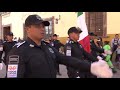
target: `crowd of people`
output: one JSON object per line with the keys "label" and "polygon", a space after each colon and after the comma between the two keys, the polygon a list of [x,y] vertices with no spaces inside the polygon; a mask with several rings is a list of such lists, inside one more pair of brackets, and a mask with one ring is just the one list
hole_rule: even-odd
{"label": "crowd of people", "polygon": [[[6,78],[56,78],[57,75],[61,75],[59,64],[61,64],[66,65],[68,77],[71,78],[98,78],[96,77],[105,78],[110,78],[114,75],[112,74],[117,72],[113,65],[111,61],[111,58],[112,52],[116,51],[118,55],[117,57],[119,60],[120,53],[119,48],[120,46],[118,46],[119,41],[117,41],[118,36],[116,35],[115,39],[111,41],[113,42],[111,50],[108,40],[104,43],[102,42],[102,38],[98,37],[98,39],[96,43],[95,41],[96,35],[92,32],[89,33],[90,41],[91,53],[86,52],[81,44],[78,42],[80,34],[83,33],[81,29],[77,27],[70,27],[68,31],[68,40],[67,40],[65,45],[61,43],[58,39],[58,35],[56,34],[55,34],[44,40],[44,36],[45,26],[49,26],[50,23],[48,21],[44,21],[40,16],[36,15],[31,15],[26,18],[25,23],[25,29],[27,33],[27,39],[25,40],[16,40],[16,38],[15,37],[13,41],[13,33],[11,32],[6,35],[6,40],[4,43],[1,39],[0,42],[0,69],[2,66],[2,62],[4,62],[6,66]],[[5,55],[3,59],[2,60],[2,55],[5,51]]]}

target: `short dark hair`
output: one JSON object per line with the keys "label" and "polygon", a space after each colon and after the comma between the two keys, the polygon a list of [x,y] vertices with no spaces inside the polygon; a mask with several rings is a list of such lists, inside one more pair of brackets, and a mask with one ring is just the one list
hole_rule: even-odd
{"label": "short dark hair", "polygon": [[68,35],[71,33],[81,33],[83,31],[78,27],[71,27],[68,31]]}
{"label": "short dark hair", "polygon": [[92,32],[87,33],[91,36],[98,36]]}
{"label": "short dark hair", "polygon": [[109,41],[104,41],[105,46],[107,44],[109,44]]}
{"label": "short dark hair", "polygon": [[118,35],[120,34],[115,34],[115,36]]}
{"label": "short dark hair", "polygon": [[12,32],[9,32],[5,35],[8,36],[14,36]]}
{"label": "short dark hair", "polygon": [[59,35],[55,34],[54,33],[53,37],[57,37]]}

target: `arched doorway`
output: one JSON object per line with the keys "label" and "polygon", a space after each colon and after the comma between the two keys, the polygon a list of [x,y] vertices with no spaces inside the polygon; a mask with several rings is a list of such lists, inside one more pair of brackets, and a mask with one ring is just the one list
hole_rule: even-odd
{"label": "arched doorway", "polygon": [[89,32],[93,32],[99,36],[106,37],[107,33],[107,21],[106,23],[107,19],[107,13],[105,12],[86,12],[86,19],[87,27]]}

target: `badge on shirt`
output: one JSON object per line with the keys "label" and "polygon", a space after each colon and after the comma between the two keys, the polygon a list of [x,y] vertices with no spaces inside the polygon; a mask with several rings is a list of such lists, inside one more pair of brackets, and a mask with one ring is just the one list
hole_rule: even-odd
{"label": "badge on shirt", "polygon": [[11,66],[9,63],[7,73],[7,78],[16,78],[17,76],[18,65],[11,64]]}
{"label": "badge on shirt", "polygon": [[71,56],[71,48],[72,47],[68,46],[67,45],[66,56]]}

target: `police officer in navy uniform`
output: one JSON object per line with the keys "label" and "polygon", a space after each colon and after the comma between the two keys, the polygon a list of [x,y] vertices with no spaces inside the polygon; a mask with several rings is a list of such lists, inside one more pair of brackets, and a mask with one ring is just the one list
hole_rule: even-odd
{"label": "police officer in navy uniform", "polygon": [[[52,41],[50,42],[51,46],[52,46],[57,50],[59,51],[60,48],[65,46],[58,40],[58,35],[56,34],[54,34],[52,38]],[[57,75],[61,75],[59,66],[59,62],[58,64],[57,62],[55,66],[57,70]]]}
{"label": "police officer in navy uniform", "polygon": [[89,33],[90,41],[91,53],[91,54],[96,57],[100,54],[98,53],[104,53],[104,49],[103,49],[99,47],[95,44],[94,40],[97,35],[96,35],[92,32]]}
{"label": "police officer in navy uniform", "polygon": [[[67,44],[66,43],[64,50],[65,48],[65,55],[67,56],[71,56],[77,58],[81,60],[82,59],[83,60],[91,63],[92,62],[98,61],[98,59],[85,51],[81,44],[78,42],[79,38],[79,34],[83,31],[79,30],[81,29],[76,27],[72,27],[68,30],[68,34],[70,39]],[[79,72],[79,70],[77,70],[71,67],[67,67],[67,73],[69,77],[70,78],[74,78],[78,77],[83,78],[90,78],[86,75],[88,74],[84,72]]]}
{"label": "police officer in navy uniform", "polygon": [[[36,15],[29,15],[25,21],[25,29],[27,33],[28,37],[26,41],[17,43],[12,49],[8,55],[7,58],[7,78],[56,78],[56,74],[55,63],[63,64],[77,69],[80,71],[86,72],[90,72],[96,75],[103,77],[111,77],[112,75],[112,74],[108,68],[106,63],[103,61],[99,61],[95,63],[91,63],[93,64],[83,61],[82,59],[78,59],[70,56],[66,56],[58,52],[55,48],[51,46],[47,43],[41,40],[44,38],[45,32],[45,26],[48,26],[50,22],[46,21],[42,20],[42,19],[40,16]],[[100,72],[102,71],[103,73]]]}
{"label": "police officer in navy uniform", "polygon": [[13,47],[17,42],[15,41],[13,41],[13,33],[12,32],[8,32],[6,35],[6,37],[7,41],[3,43],[2,47],[3,45],[3,51],[0,51],[1,55],[0,53],[0,58],[2,61],[2,55],[4,51],[5,53],[4,60],[3,61],[6,66],[6,57],[7,55]]}

